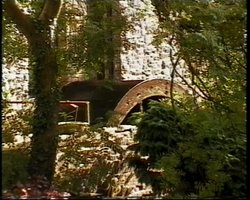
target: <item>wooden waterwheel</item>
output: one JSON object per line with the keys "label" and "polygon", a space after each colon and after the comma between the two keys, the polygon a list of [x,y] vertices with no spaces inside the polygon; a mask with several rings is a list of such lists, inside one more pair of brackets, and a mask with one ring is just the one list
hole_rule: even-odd
{"label": "wooden waterwheel", "polygon": [[[89,111],[91,124],[96,123],[100,120],[109,121],[115,121],[116,124],[124,123],[124,121],[133,111],[133,109],[141,105],[145,101],[149,99],[167,98],[170,97],[171,83],[170,81],[161,79],[156,79],[152,80],[148,80],[144,81],[140,80],[120,81],[92,80],[72,82],[66,85],[62,89],[62,94],[63,92],[62,100],[67,101],[90,101]],[[185,94],[188,92],[183,88],[185,87],[175,84],[173,86],[173,91],[181,94]],[[82,120],[87,115],[80,111],[78,117],[77,115],[77,120]]]}

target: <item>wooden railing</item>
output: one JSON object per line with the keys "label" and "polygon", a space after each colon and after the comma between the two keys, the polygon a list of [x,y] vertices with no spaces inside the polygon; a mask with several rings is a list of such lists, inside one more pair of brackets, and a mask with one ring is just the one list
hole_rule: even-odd
{"label": "wooden railing", "polygon": [[[86,122],[88,124],[90,124],[90,102],[88,101],[72,101],[66,100],[68,101],[59,101],[60,105],[68,105],[76,109],[76,117],[78,112],[79,107],[81,107],[85,105],[86,105],[86,109],[83,110],[85,110]],[[16,104],[34,104],[34,102],[32,101],[5,101],[5,103]],[[83,120],[84,123],[85,119],[85,117]]]}

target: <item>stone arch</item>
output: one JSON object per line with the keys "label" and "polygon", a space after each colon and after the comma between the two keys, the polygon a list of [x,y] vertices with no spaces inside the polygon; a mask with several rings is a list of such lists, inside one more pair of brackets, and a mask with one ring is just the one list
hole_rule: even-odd
{"label": "stone arch", "polygon": [[[145,99],[155,96],[170,97],[170,95],[171,81],[160,79],[155,79],[153,80],[147,80],[140,83],[136,85],[127,92],[120,100],[116,106],[114,110],[114,116],[109,120],[117,124],[121,124],[130,111],[138,104],[142,102]],[[173,87],[173,91],[178,93],[181,94],[187,94],[187,90],[182,86],[178,84],[174,84]]]}

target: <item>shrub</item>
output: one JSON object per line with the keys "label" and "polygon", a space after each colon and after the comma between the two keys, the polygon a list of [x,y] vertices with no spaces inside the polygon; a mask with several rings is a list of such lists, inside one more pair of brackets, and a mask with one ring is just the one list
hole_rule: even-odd
{"label": "shrub", "polygon": [[246,134],[244,124],[244,115],[241,111],[235,112],[227,112],[221,109],[215,109],[205,102],[201,103],[199,107],[192,107],[189,103],[190,109],[185,110],[178,108],[171,110],[167,101],[163,102],[151,102],[149,108],[142,116],[138,125],[138,131],[135,138],[138,143],[131,147],[135,152],[130,159],[131,165],[136,167],[137,175],[140,181],[151,185],[156,193],[165,193],[171,198],[228,198],[236,198],[246,197]]}
{"label": "shrub", "polygon": [[135,136],[135,140],[136,144],[129,148],[134,150],[134,154],[130,157],[129,161],[131,166],[135,167],[138,177],[140,181],[145,183],[151,185],[155,193],[159,193],[164,192],[165,185],[163,186],[161,171],[157,170],[155,165],[163,156],[171,153],[177,149],[177,145],[184,137],[188,137],[192,132],[192,131],[188,125],[183,123],[178,113],[169,107],[165,105],[160,102],[154,101],[149,102],[149,109],[143,114],[141,119],[138,124],[138,130]]}
{"label": "shrub", "polygon": [[82,193],[101,192],[104,196],[108,196],[111,179],[123,168],[123,157],[125,152],[119,145],[119,141],[112,139],[110,135],[101,129],[94,130],[87,128],[84,131],[76,132],[60,142],[57,165],[56,173],[54,180],[54,184],[64,190],[78,196]]}
{"label": "shrub", "polygon": [[15,149],[7,149],[2,151],[2,174],[3,172],[2,181],[2,189],[4,190],[8,189],[18,182],[24,182],[27,178],[28,176],[27,172],[28,156],[28,151],[23,148],[17,148]]}

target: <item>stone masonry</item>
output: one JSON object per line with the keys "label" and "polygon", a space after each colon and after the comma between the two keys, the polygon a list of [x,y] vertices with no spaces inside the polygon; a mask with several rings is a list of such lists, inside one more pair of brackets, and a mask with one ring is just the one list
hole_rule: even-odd
{"label": "stone masonry", "polygon": [[[124,48],[122,48],[122,52],[120,56],[121,60],[121,75],[124,80],[137,80],[160,79],[165,79],[170,80],[172,71],[172,64],[170,58],[170,51],[175,52],[175,49],[168,44],[167,42],[163,43],[157,48],[152,44],[154,37],[154,32],[158,27],[158,19],[154,11],[154,7],[151,2],[151,0],[121,0],[120,3],[125,10],[126,10],[125,15],[128,16],[128,19],[132,20],[138,16],[142,16],[138,19],[133,21],[134,30],[126,32],[126,36],[129,42],[135,46],[135,48],[127,50]],[[179,73],[183,75],[184,71],[179,66],[178,69]],[[175,81],[180,82],[182,81],[178,78],[176,78]]]}
{"label": "stone masonry", "polygon": [[[151,2],[151,0],[119,0],[120,4],[125,10],[125,14],[133,23],[134,30],[128,31],[126,34],[128,41],[136,47],[130,49],[126,49],[123,47],[120,55],[121,65],[121,80],[137,80],[160,79],[165,79],[170,80],[171,76],[172,68],[170,57],[170,51],[176,50],[166,43],[162,43],[158,49],[152,44],[154,36],[154,32],[158,26],[158,20],[154,11],[154,7]],[[15,91],[14,93],[24,98],[28,98],[28,78],[27,61],[25,62],[19,62],[12,66],[3,65],[3,73],[2,88],[3,92]],[[179,74],[184,74],[183,68],[178,67]],[[10,97],[11,100],[17,100],[19,97],[15,96]],[[175,82],[181,82],[180,78],[176,77]],[[133,20],[135,16],[138,20]],[[22,70],[20,72],[20,65]],[[138,16],[141,16],[139,20]]]}

